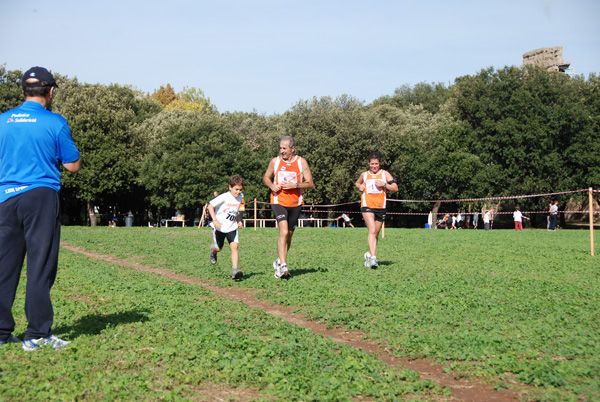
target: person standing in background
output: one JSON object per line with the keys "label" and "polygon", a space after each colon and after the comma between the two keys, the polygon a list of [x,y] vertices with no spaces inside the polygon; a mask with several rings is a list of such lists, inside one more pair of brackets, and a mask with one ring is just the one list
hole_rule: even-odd
{"label": "person standing in background", "polygon": [[550,206],[549,211],[550,218],[550,222],[548,230],[551,231],[555,231],[556,229],[557,217],[559,208],[558,207],[558,201],[556,200],[553,205],[552,203]]}

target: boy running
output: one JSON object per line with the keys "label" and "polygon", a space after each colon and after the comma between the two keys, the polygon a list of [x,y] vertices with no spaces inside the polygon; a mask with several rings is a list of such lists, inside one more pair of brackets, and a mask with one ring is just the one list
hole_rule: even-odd
{"label": "boy running", "polygon": [[243,227],[239,210],[242,200],[242,194],[244,183],[243,178],[237,174],[231,177],[229,185],[229,191],[218,196],[209,202],[208,211],[212,219],[210,226],[213,227],[213,243],[210,247],[209,259],[212,264],[217,264],[217,253],[221,251],[223,247],[226,238],[231,246],[232,273],[232,279],[239,279],[243,276],[243,272],[238,269],[239,253],[239,242],[238,229]]}

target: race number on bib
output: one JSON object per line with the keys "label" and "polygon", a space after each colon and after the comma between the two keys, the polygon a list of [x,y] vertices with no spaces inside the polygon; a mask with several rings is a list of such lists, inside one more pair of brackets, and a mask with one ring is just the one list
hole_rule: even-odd
{"label": "race number on bib", "polygon": [[287,171],[279,171],[278,174],[278,183],[282,183],[284,181],[292,182],[293,183],[297,183],[297,175],[295,172]]}
{"label": "race number on bib", "polygon": [[383,192],[383,190],[377,187],[376,184],[377,179],[367,179],[365,185],[367,195],[368,194],[378,194]]}

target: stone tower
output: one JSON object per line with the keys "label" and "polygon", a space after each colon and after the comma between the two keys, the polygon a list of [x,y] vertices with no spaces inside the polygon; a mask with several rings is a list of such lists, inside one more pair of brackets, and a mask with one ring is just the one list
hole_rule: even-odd
{"label": "stone tower", "polygon": [[570,63],[563,60],[562,51],[563,50],[562,46],[556,46],[558,47],[540,48],[523,54],[523,68],[528,65],[533,65],[545,67],[548,71],[565,72],[570,65]]}

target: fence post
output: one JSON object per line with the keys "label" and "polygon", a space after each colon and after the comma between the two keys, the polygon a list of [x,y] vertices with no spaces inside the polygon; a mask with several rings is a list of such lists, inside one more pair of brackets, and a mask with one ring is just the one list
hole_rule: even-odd
{"label": "fence post", "polygon": [[257,228],[257,200],[255,197],[254,202],[254,229],[256,232]]}
{"label": "fence post", "polygon": [[589,214],[590,234],[591,252],[591,256],[595,256],[594,247],[594,236],[593,232],[594,228],[593,205],[593,190],[591,186],[589,189]]}

